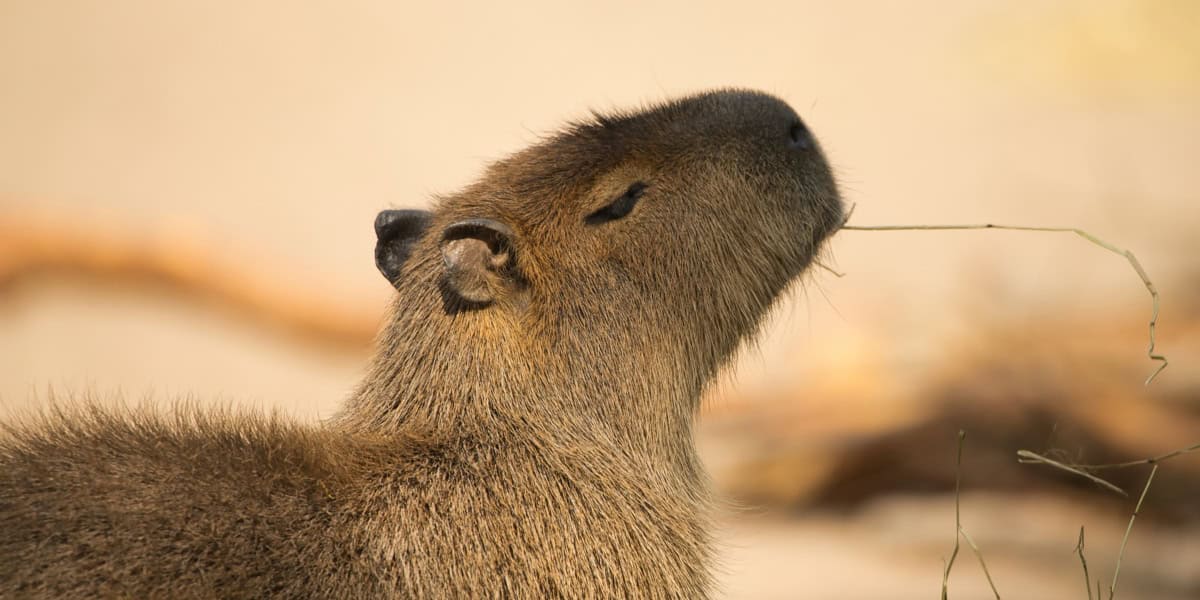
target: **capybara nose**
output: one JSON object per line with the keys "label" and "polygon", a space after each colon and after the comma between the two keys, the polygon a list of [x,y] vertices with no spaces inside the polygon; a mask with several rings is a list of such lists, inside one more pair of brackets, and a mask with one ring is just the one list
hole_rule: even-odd
{"label": "capybara nose", "polygon": [[812,147],[812,136],[808,129],[801,120],[797,119],[791,123],[788,134],[789,147],[795,150],[806,150]]}

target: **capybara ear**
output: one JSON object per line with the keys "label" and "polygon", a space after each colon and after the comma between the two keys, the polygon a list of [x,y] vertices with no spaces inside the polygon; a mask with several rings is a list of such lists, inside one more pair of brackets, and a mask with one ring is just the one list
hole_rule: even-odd
{"label": "capybara ear", "polygon": [[470,219],[454,223],[446,227],[442,234],[441,251],[446,271],[446,281],[449,287],[463,299],[473,303],[490,303],[513,284],[513,231],[503,223],[489,219]]}
{"label": "capybara ear", "polygon": [[399,283],[402,266],[409,256],[413,245],[423,234],[430,222],[430,212],[421,210],[384,210],[377,215],[374,226],[377,237],[375,252],[376,265],[385,278],[395,287]]}

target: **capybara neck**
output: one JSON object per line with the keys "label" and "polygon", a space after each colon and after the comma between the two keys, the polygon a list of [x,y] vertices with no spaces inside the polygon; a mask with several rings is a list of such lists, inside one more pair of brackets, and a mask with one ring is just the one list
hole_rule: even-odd
{"label": "capybara neck", "polygon": [[[653,315],[636,314],[638,307],[608,316],[604,330],[584,329],[565,319],[541,319],[534,299],[520,312],[482,310],[474,307],[448,307],[435,285],[403,286],[393,306],[394,319],[384,329],[367,375],[337,420],[341,425],[375,432],[541,444],[577,444],[584,441],[615,448],[660,467],[679,466],[698,473],[692,442],[692,422],[706,378],[694,357],[681,356],[679,344],[665,344],[658,334],[635,327]],[[569,303],[560,302],[556,310],[573,311]],[[586,307],[587,314],[598,315],[597,307]]]}

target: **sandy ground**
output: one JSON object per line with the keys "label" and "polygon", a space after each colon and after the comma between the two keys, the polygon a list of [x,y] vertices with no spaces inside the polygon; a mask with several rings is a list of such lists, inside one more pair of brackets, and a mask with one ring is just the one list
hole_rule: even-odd
{"label": "sandy ground", "polygon": [[[953,497],[894,497],[880,500],[851,516],[812,514],[782,516],[742,515],[727,519],[722,529],[725,598],[736,599],[800,599],[859,600],[886,598],[899,600],[936,598],[940,591],[943,560],[948,559],[953,548],[954,514]],[[1040,600],[1087,599],[1079,558],[1074,551],[1080,525],[1087,525],[1085,551],[1094,587],[1096,577],[1102,579],[1106,595],[1126,521],[1058,498],[968,494],[962,501],[963,524],[983,554],[1001,597]],[[1200,588],[1200,531],[1147,526],[1143,522],[1132,533],[1118,580],[1117,597],[1145,600],[1182,600],[1195,598]],[[990,599],[994,597],[975,556],[964,542],[948,582],[952,599]]]}

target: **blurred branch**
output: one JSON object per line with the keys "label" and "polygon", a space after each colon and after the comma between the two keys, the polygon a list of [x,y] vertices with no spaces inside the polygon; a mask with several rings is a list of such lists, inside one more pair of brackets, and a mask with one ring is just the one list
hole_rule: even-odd
{"label": "blurred branch", "polygon": [[378,328],[380,314],[376,311],[349,311],[312,298],[316,286],[298,289],[270,283],[269,270],[252,271],[245,268],[255,261],[222,262],[196,245],[173,235],[157,239],[132,239],[110,233],[106,235],[84,227],[70,228],[61,222],[41,223],[27,219],[0,219],[0,291],[46,276],[69,276],[93,279],[106,283],[147,284],[164,288],[189,299],[202,301],[280,332],[298,336],[318,343],[356,350],[368,349]]}

